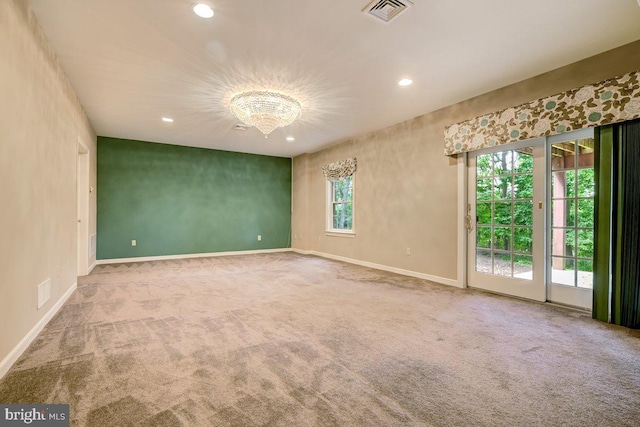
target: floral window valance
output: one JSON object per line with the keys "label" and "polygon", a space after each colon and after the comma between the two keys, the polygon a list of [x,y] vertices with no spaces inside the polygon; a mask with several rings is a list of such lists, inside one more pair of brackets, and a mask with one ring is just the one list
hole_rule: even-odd
{"label": "floral window valance", "polygon": [[325,178],[330,181],[334,181],[343,179],[355,173],[357,165],[357,159],[354,157],[340,161],[325,165],[322,168],[323,173]]}
{"label": "floral window valance", "polygon": [[537,137],[546,136],[602,125],[614,123],[640,118],[640,70],[628,74],[545,98],[448,126],[445,130],[445,156]]}

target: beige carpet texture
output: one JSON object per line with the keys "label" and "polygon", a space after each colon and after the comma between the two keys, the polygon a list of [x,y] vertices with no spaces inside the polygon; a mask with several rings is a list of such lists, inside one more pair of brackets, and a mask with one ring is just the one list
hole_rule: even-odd
{"label": "beige carpet texture", "polygon": [[320,258],[289,253],[267,254],[106,265],[96,267],[92,274],[81,278],[76,291],[0,383],[0,403],[69,403],[73,426],[607,426],[640,426],[640,337],[637,332],[591,320],[589,315],[554,306],[439,285],[427,281]]}

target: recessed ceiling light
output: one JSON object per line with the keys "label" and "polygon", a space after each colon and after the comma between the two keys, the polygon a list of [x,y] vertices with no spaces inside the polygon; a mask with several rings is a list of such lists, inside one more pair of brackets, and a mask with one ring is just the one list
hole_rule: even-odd
{"label": "recessed ceiling light", "polygon": [[290,142],[296,141],[294,140],[296,139],[292,136],[288,136],[287,138],[286,136],[286,140]]}
{"label": "recessed ceiling light", "polygon": [[194,12],[199,16],[206,19],[211,18],[214,16],[214,12],[212,8],[208,5],[204,3],[199,3],[193,6],[193,8]]}
{"label": "recessed ceiling light", "polygon": [[401,80],[397,83],[401,86],[407,86],[412,84],[414,82],[411,79],[405,78]]}
{"label": "recessed ceiling light", "polygon": [[172,118],[164,117],[162,119],[163,122],[168,123],[172,123],[175,121]]}

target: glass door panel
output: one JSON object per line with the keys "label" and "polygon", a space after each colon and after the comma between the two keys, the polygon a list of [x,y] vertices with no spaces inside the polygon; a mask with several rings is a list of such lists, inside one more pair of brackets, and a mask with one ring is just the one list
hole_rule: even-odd
{"label": "glass door panel", "polygon": [[[475,220],[474,229],[470,235],[469,258],[473,260],[473,268],[469,273],[469,286],[540,300],[544,300],[543,257],[535,254],[544,237],[542,230],[543,216],[542,206],[535,210],[534,193],[544,193],[543,175],[535,179],[534,169],[544,170],[544,139],[516,145],[511,149],[470,156],[469,163],[470,182],[469,191],[469,213]],[[542,238],[533,239],[537,232]]]}
{"label": "glass door panel", "polygon": [[549,138],[547,155],[549,159],[548,177],[550,206],[549,219],[549,242],[547,267],[548,285],[548,300],[590,309],[591,305],[591,290],[593,286],[594,208],[595,185],[594,176],[594,143],[591,130],[591,136],[582,131],[580,136],[572,138],[568,135]]}

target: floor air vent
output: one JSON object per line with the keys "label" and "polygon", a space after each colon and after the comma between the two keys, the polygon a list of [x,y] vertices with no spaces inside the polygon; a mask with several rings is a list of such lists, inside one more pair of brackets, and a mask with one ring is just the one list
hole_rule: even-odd
{"label": "floor air vent", "polygon": [[408,0],[374,0],[363,9],[363,12],[387,23],[401,14],[414,4]]}

